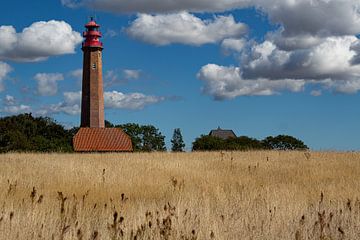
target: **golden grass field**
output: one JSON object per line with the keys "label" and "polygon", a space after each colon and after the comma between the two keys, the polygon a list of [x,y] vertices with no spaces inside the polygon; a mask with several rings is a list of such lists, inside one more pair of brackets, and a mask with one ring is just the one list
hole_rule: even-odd
{"label": "golden grass field", "polygon": [[344,239],[360,239],[360,153],[312,152],[282,152],[259,151],[251,152],[179,153],[92,154],[0,154],[0,239],[8,240],[23,239],[73,239],[77,240],[129,239],[181,239],[185,240],[206,239],[321,239],[325,240]]}

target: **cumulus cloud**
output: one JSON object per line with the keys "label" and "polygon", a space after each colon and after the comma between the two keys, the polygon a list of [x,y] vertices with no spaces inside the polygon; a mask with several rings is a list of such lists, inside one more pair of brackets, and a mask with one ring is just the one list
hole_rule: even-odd
{"label": "cumulus cloud", "polygon": [[129,81],[130,80],[136,80],[140,78],[142,72],[141,70],[129,69],[125,69],[121,70],[121,71],[117,69],[112,69],[114,70],[109,70],[104,73],[104,87],[106,88],[119,84],[125,83]]}
{"label": "cumulus cloud", "polygon": [[[360,42],[357,36],[360,31],[360,1],[356,0],[229,0],[176,1],[170,0],[81,0],[77,2],[87,7],[116,12],[140,12],[149,14],[140,14],[130,26],[128,30],[134,29],[133,37],[157,45],[165,45],[173,43],[179,43],[193,45],[201,45],[207,43],[221,43],[221,50],[228,55],[235,52],[236,60],[240,59],[238,66],[234,67],[219,66],[216,77],[211,78],[209,73],[205,74],[207,65],[200,70],[198,76],[204,83],[204,92],[218,99],[232,98],[243,95],[269,95],[283,91],[299,92],[308,84],[316,85],[317,91],[310,94],[318,95],[326,90],[336,93],[351,94],[359,91],[360,73]],[[242,42],[243,32],[237,35],[233,32],[226,32],[233,27],[224,27],[225,31],[213,37],[210,33],[218,30],[206,31],[210,25],[216,22],[216,18],[210,21],[201,19],[190,13],[199,12],[220,12],[249,7],[254,7],[268,17],[272,23],[279,27],[265,36],[263,42],[256,43],[252,41]],[[234,21],[230,26],[235,26],[239,24]],[[186,38],[181,34],[187,33]],[[174,21],[175,28],[171,26]],[[160,15],[148,15],[155,13]]]}
{"label": "cumulus cloud", "polygon": [[358,79],[342,80],[325,79],[321,81],[315,82],[312,83],[317,84],[321,86],[325,89],[330,91],[334,93],[345,94],[354,94],[360,91],[360,82]]}
{"label": "cumulus cloud", "polygon": [[58,21],[52,20],[47,22],[42,21],[34,23],[28,27],[23,29],[22,32],[16,32],[16,29],[12,26],[0,26],[0,59],[4,60],[25,61],[39,61],[44,60],[51,56],[74,53],[77,45],[83,41],[80,33],[73,31],[71,26],[67,23],[63,21]]}
{"label": "cumulus cloud", "polygon": [[[104,92],[104,102],[105,108],[118,109],[141,110],[147,106],[159,103],[167,99],[164,97],[150,96],[140,93],[135,93],[125,94],[120,92],[114,91],[110,92]],[[63,101],[58,103],[45,106],[39,109],[36,113],[39,115],[49,115],[63,113],[69,115],[79,115],[81,111],[81,91],[76,92],[63,92]]]}
{"label": "cumulus cloud", "polygon": [[224,39],[221,44],[221,47],[224,53],[227,54],[231,53],[232,52],[241,52],[244,48],[246,44],[246,40],[244,39],[236,39],[231,38],[227,39]]}
{"label": "cumulus cloud", "polygon": [[123,1],[116,0],[60,0],[64,5],[70,7],[76,7],[85,6],[89,8],[100,10],[113,12],[118,13],[135,13],[139,12],[146,13],[152,13],[171,12],[184,11],[201,12],[210,11],[215,12],[238,8],[241,7],[249,6],[252,1],[250,0],[202,0],[200,1],[186,0],[121,0]]}
{"label": "cumulus cloud", "polygon": [[304,79],[295,81],[290,79],[280,80],[259,79],[253,80],[243,79],[241,69],[238,67],[227,67],[214,64],[209,64],[202,67],[198,74],[198,78],[202,80],[205,84],[203,91],[204,93],[213,96],[217,100],[231,99],[239,96],[260,95],[267,96],[277,94],[282,91],[298,92],[303,90],[305,83]]}
{"label": "cumulus cloud", "polygon": [[30,106],[21,104],[22,105],[14,106],[16,105],[9,106],[5,106],[3,112],[11,114],[15,114],[26,113],[31,112],[31,108]]}
{"label": "cumulus cloud", "polygon": [[65,6],[71,8],[76,8],[81,6],[84,4],[80,1],[82,0],[61,0],[61,3]]}
{"label": "cumulus cloud", "polygon": [[70,77],[74,78],[78,80],[82,80],[83,69],[79,68],[81,69],[76,69],[72,71],[69,72]]}
{"label": "cumulus cloud", "polygon": [[108,70],[104,75],[104,87],[107,88],[123,81],[119,76],[119,74],[117,70]]}
{"label": "cumulus cloud", "polygon": [[[323,89],[334,93],[353,94],[360,91],[360,56],[360,40],[354,35],[359,29],[357,13],[350,9],[350,2],[345,0],[344,5],[330,1],[314,1],[310,2],[305,0],[301,2],[292,2],[284,1],[280,3],[276,1],[271,1],[274,5],[273,9],[270,3],[262,5],[274,22],[278,22],[282,24],[281,28],[267,35],[263,43],[249,42],[241,50],[239,67],[235,69],[239,72],[239,77],[233,78],[239,81],[224,81],[224,69],[217,70],[220,73],[209,80],[209,76],[203,75],[204,67],[198,75],[201,80],[205,80],[204,92],[219,100],[244,95],[253,95],[253,89],[243,81],[250,81],[251,86],[256,85],[258,89],[266,89],[270,86],[273,91],[265,91],[270,95],[276,92],[287,90],[294,92],[300,91],[308,84],[316,85],[321,89],[310,93],[317,96],[322,94]],[[351,18],[345,17],[337,22],[326,22],[321,14],[326,8],[330,8],[329,12],[334,11],[348,11]],[[300,21],[302,16],[315,19],[314,25],[303,23],[309,20]],[[317,19],[311,7],[321,8],[314,11],[320,14]],[[294,15],[292,16],[283,12],[288,8]],[[315,16],[308,16],[307,11],[313,12]],[[298,26],[294,23],[299,20],[301,24]],[[300,10],[299,14],[294,13],[295,9]],[[300,88],[293,89],[292,86],[299,86],[300,83]],[[239,52],[234,48],[232,52]],[[242,92],[236,91],[242,88]],[[232,69],[230,66],[225,69]],[[339,27],[338,22],[342,27]]]}
{"label": "cumulus cloud", "polygon": [[242,36],[247,30],[247,26],[242,23],[237,23],[231,15],[227,16],[218,16],[211,20],[203,20],[187,12],[179,12],[181,13],[159,15],[139,14],[126,31],[131,37],[149,43],[157,45],[168,45],[173,43],[177,43],[198,46],[210,43],[216,43],[228,38],[236,38]]}
{"label": "cumulus cloud", "polygon": [[4,62],[1,62],[0,60],[0,92],[4,90],[5,86],[4,88],[4,80],[7,76],[12,70],[11,66],[8,64]]}
{"label": "cumulus cloud", "polygon": [[104,35],[104,36],[112,38],[117,36],[120,34],[115,30],[111,29],[107,29]]}
{"label": "cumulus cloud", "polygon": [[15,103],[15,99],[14,97],[10,95],[6,95],[3,101],[5,105],[10,106],[10,105],[14,105]]}
{"label": "cumulus cloud", "polygon": [[301,34],[308,34],[314,36],[331,36],[354,35],[360,32],[360,16],[359,12],[360,2],[357,0],[304,0],[300,1],[288,0],[257,0],[257,6],[269,15],[270,20],[275,23],[280,23],[284,27],[284,36],[295,36]]}
{"label": "cumulus cloud", "polygon": [[114,91],[110,92],[105,92],[104,94],[105,108],[124,109],[139,110],[149,105],[155,104],[163,101],[167,98],[164,97],[152,96],[145,95],[141,93],[137,93],[125,94],[120,92]]}
{"label": "cumulus cloud", "polygon": [[139,79],[141,72],[141,70],[125,69],[124,68],[123,72],[125,79],[129,80],[132,79]]}
{"label": "cumulus cloud", "polygon": [[90,0],[60,0],[65,6],[72,7],[85,6],[92,9],[108,11],[119,13],[172,13],[181,11],[198,12],[219,12],[250,7],[254,7],[266,13],[273,22],[285,25],[287,36],[298,35],[300,32],[321,35],[325,34],[342,35],[348,34],[353,35],[359,32],[359,0],[303,0],[299,1],[289,0],[199,0],[200,1],[188,0]]}
{"label": "cumulus cloud", "polygon": [[3,100],[4,105],[5,105],[3,109],[1,111],[5,113],[12,114],[17,114],[29,112],[31,111],[31,107],[30,106],[21,104],[17,105],[17,101],[16,101],[15,97],[14,97],[10,95],[6,95]]}
{"label": "cumulus cloud", "polygon": [[320,90],[313,90],[312,92],[311,90],[311,95],[315,97],[321,96],[322,95],[322,91]]}
{"label": "cumulus cloud", "polygon": [[63,101],[56,104],[52,104],[45,106],[41,107],[36,113],[36,114],[41,115],[50,115],[62,113],[69,115],[79,115],[81,111],[81,106],[80,102],[81,98],[81,91],[77,92],[64,92],[63,95]]}
{"label": "cumulus cloud", "polygon": [[81,98],[81,91],[77,91],[79,92],[64,92],[64,101],[68,104],[73,105],[80,104]]}
{"label": "cumulus cloud", "polygon": [[[255,44],[249,49],[241,55],[241,62],[238,67],[227,67],[210,64],[203,67],[197,77],[205,82],[204,92],[218,100],[226,99],[244,95],[272,95],[284,91],[298,92],[303,90],[306,84],[318,85],[321,88],[336,93],[349,94],[353,94],[360,91],[360,65],[355,65],[351,63],[357,53],[351,48],[360,41],[354,36],[335,36],[325,38],[322,42],[310,48],[287,51],[279,49],[274,42],[267,40],[260,44]],[[314,95],[318,94],[318,91],[311,94]]]}
{"label": "cumulus cloud", "polygon": [[342,37],[329,37],[325,39],[319,44],[311,48],[288,51],[280,50],[273,42],[269,41],[254,45],[248,54],[243,56],[242,61],[244,76],[251,79],[261,77],[273,79],[291,78],[312,79],[324,79],[328,78],[345,79],[350,79],[359,76],[360,72],[359,66],[350,64],[356,53],[350,47],[359,41],[355,36],[344,36]]}
{"label": "cumulus cloud", "polygon": [[360,81],[357,79],[352,79],[354,80],[338,81],[333,81],[333,85],[332,86],[334,90],[334,92],[338,93],[347,94],[356,94],[359,90],[360,92]]}
{"label": "cumulus cloud", "polygon": [[34,76],[34,78],[37,82],[37,91],[39,95],[44,96],[51,96],[56,95],[56,94],[58,90],[58,86],[57,82],[63,80],[64,80],[64,78],[63,74],[57,73],[39,73]]}
{"label": "cumulus cloud", "polygon": [[360,32],[360,13],[359,15],[360,3],[358,0],[303,0],[299,1],[289,0],[204,0],[199,1],[187,0],[124,0],[120,1],[116,0],[62,0],[63,4],[70,7],[80,6],[121,13],[127,12],[138,13],[171,13],[183,11],[194,12],[221,12],[236,9],[254,7],[268,15],[269,19],[274,23],[282,25],[283,29],[282,34],[287,37],[302,35],[303,40],[308,41],[312,39],[305,39],[307,35],[309,38],[327,36],[355,35]]}

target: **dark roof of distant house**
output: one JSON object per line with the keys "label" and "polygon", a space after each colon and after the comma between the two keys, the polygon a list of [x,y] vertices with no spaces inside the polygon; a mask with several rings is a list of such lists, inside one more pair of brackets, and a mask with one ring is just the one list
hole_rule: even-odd
{"label": "dark roof of distant house", "polygon": [[215,130],[211,130],[209,134],[211,136],[218,137],[222,139],[235,138],[237,137],[235,133],[231,130],[227,130],[221,129],[219,126],[218,129]]}
{"label": "dark roof of distant house", "polygon": [[73,146],[75,151],[80,152],[129,152],[133,151],[131,138],[124,132],[118,128],[80,128],[76,134],[73,139]]}

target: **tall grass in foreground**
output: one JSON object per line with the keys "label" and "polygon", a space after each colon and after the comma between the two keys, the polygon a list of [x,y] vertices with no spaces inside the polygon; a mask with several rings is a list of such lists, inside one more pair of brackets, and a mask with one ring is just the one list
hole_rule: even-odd
{"label": "tall grass in foreground", "polygon": [[8,240],[19,239],[73,239],[78,240],[129,239],[133,240],[148,239],[181,239],[185,240],[206,239],[320,239],[324,240],[343,239],[360,239],[360,153],[334,153],[274,152],[261,151],[251,152],[180,153],[120,154],[0,154],[0,239]]}

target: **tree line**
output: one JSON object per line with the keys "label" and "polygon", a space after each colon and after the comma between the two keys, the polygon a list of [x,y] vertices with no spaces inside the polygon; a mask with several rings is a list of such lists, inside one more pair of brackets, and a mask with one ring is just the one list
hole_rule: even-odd
{"label": "tree line", "polygon": [[224,139],[217,137],[206,135],[202,135],[193,142],[192,151],[217,151],[221,150],[230,151],[237,151],[260,150],[306,150],[309,148],[302,141],[291,136],[285,135],[279,135],[275,137],[269,136],[262,140],[259,140],[245,136],[236,137]]}
{"label": "tree line", "polygon": [[[48,117],[35,117],[30,113],[0,118],[0,152],[73,152],[72,139],[77,132],[79,128],[75,127],[70,129],[66,129],[54,120]],[[303,150],[308,148],[302,141],[290,136],[282,135],[275,137],[268,137],[261,141],[256,139],[244,136],[235,138],[223,139],[217,137],[202,135],[193,142],[192,149],[194,151],[243,150],[261,150],[265,149],[284,150]],[[135,123],[131,123],[115,125],[105,120],[105,127],[114,127],[123,129],[131,138],[135,152],[166,151],[165,136],[161,133],[159,129],[152,125],[140,125]],[[185,151],[185,145],[180,128],[175,128],[173,134],[171,141],[171,151],[178,152]]]}

